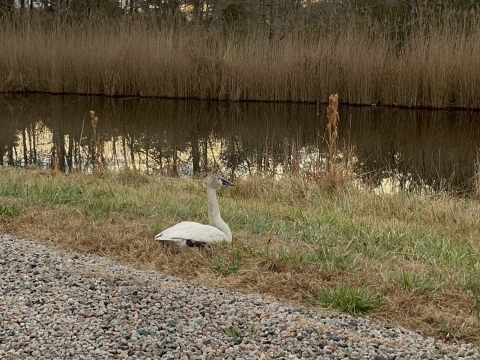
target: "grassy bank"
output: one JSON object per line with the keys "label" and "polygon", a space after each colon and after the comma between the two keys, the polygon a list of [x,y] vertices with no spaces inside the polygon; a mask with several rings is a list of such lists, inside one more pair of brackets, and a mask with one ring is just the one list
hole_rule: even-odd
{"label": "grassy bank", "polygon": [[148,96],[229,100],[280,101],[327,101],[327,95],[337,92],[343,95],[340,101],[353,104],[378,104],[408,106],[480,108],[480,47],[480,20],[474,11],[463,15],[446,13],[441,19],[420,17],[407,23],[380,25],[376,22],[354,17],[326,20],[313,30],[295,30],[286,37],[273,39],[260,32],[252,31],[248,34],[224,36],[220,30],[197,28],[188,24],[171,26],[153,18],[126,19],[118,21],[103,18],[65,22],[45,21],[35,16],[23,18],[15,17],[1,19],[0,36],[0,92],[38,91],[42,92]]}
{"label": "grassy bank", "polygon": [[142,268],[156,269],[162,272],[237,291],[255,292],[304,305],[330,307],[357,314],[366,314],[448,340],[468,341],[480,346],[480,206],[478,201],[443,196],[403,194],[379,195],[345,186],[338,192],[329,194],[322,185],[297,178],[288,178],[281,181],[258,177],[238,180],[237,187],[218,193],[223,216],[233,230],[234,238],[232,245],[202,249],[178,248],[155,242],[152,237],[160,230],[181,220],[207,221],[204,180],[149,177],[127,170],[115,174],[105,173],[94,175],[0,168],[0,229],[22,237],[27,237],[77,252],[94,253]]}

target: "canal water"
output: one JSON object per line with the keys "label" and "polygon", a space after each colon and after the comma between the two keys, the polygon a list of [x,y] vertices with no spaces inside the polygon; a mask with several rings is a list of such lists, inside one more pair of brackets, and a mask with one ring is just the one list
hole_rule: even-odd
{"label": "canal water", "polygon": [[[286,173],[303,173],[312,176],[325,170],[325,157],[328,150],[326,105],[307,104],[215,102],[186,100],[92,97],[86,96],[31,94],[26,95],[0,94],[0,164],[20,167],[34,165],[46,168],[56,167],[61,171],[91,171],[94,162],[115,171],[127,167],[150,173],[174,176],[190,176],[196,173],[217,171],[238,177],[261,172],[280,177]],[[444,110],[402,109],[379,107],[354,107],[341,105],[338,142],[339,162],[344,162],[360,177],[378,187],[394,189],[449,189],[460,192],[470,192],[474,187],[478,172],[480,137],[480,112]],[[98,121],[94,130],[89,110],[94,110]]]}

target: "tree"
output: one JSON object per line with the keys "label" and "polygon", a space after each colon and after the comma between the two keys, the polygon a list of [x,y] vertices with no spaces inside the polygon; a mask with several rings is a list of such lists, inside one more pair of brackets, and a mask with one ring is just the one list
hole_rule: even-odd
{"label": "tree", "polygon": [[13,0],[0,0],[0,14],[11,13],[15,10],[15,1]]}

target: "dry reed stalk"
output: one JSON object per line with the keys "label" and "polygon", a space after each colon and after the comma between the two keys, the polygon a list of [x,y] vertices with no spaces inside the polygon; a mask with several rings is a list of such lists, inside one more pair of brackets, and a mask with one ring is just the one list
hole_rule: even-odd
{"label": "dry reed stalk", "polygon": [[337,156],[337,149],[338,127],[339,118],[338,107],[338,94],[329,96],[329,104],[327,108],[327,114],[328,122],[327,126],[328,132],[328,143],[329,151],[327,155],[327,172],[336,172],[336,168],[334,163]]}
{"label": "dry reed stalk", "polygon": [[477,149],[477,158],[474,165],[475,166],[474,179],[474,196],[478,199],[480,200],[480,149]]}

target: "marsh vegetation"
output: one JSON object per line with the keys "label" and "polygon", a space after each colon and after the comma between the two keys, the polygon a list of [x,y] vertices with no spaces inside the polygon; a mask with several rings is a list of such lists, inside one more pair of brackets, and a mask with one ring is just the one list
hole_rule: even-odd
{"label": "marsh vegetation", "polygon": [[279,7],[275,14],[263,13],[268,6],[243,14],[241,8],[226,10],[219,15],[203,14],[201,22],[188,21],[188,16],[149,11],[109,15],[105,13],[39,12],[4,17],[0,26],[0,92],[36,92],[203,99],[242,101],[326,102],[328,94],[339,93],[341,102],[351,104],[374,104],[440,108],[451,107],[480,109],[480,61],[480,15],[472,4],[458,9],[447,7],[442,11],[427,7],[414,12],[402,8],[383,16],[370,12],[325,9],[314,16],[299,8],[296,14]]}

